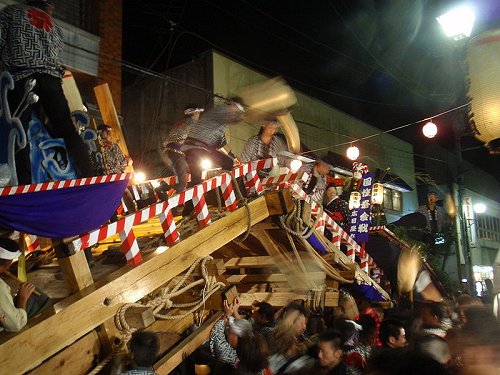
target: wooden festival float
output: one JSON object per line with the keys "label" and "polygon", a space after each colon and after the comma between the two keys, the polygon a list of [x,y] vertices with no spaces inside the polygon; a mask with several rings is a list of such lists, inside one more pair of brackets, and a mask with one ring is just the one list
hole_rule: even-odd
{"label": "wooden festival float", "polygon": [[[15,374],[90,373],[108,373],[113,361],[126,348],[125,344],[134,330],[142,329],[160,332],[161,354],[154,368],[160,374],[168,374],[207,339],[214,323],[220,318],[222,310],[221,290],[235,285],[243,307],[249,307],[255,300],[268,302],[275,307],[281,307],[293,300],[301,299],[313,312],[338,308],[342,286],[357,286],[373,299],[389,304],[391,296],[380,284],[383,273],[365,249],[344,232],[301,187],[308,177],[283,168],[276,177],[260,178],[258,172],[276,166],[276,158],[243,163],[227,173],[223,171],[165,200],[155,199],[148,205],[113,222],[107,221],[117,206],[131,174],[121,174],[0,188],[0,206],[6,207],[14,199],[26,205],[24,213],[2,221],[9,229],[20,230],[27,220],[31,222],[27,259],[33,249],[54,250],[57,262],[46,264],[28,273],[28,279],[36,284],[41,279],[44,289],[58,301],[49,309],[29,320],[28,325],[18,333],[0,333],[0,367],[3,373]],[[191,216],[183,218],[174,215],[178,207],[191,201],[195,210]],[[51,241],[38,237],[37,224],[45,229],[49,226],[54,229]],[[75,233],[58,232],[59,226],[73,219]],[[115,190],[103,200],[94,199],[96,189]],[[93,228],[87,221],[89,215],[104,215]],[[74,201],[71,216],[58,207]],[[84,253],[93,251],[94,259],[90,266]],[[171,186],[176,177],[162,179]],[[325,237],[325,229],[331,233],[331,241]],[[50,251],[34,251],[40,256]]]}

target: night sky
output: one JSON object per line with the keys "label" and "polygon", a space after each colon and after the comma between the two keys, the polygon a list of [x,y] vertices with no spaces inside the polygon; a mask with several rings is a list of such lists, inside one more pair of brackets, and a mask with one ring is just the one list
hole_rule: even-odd
{"label": "night sky", "polygon": [[[447,110],[464,101],[460,94],[460,72],[456,63],[458,47],[445,37],[435,19],[451,7],[452,1],[424,0],[311,0],[307,1],[289,0],[143,0],[139,1],[124,1],[124,60],[158,72],[185,62],[212,48],[248,66],[271,76],[281,75],[296,89],[326,102],[381,129],[386,130],[429,117]],[[476,11],[475,33],[500,26],[500,0],[477,0],[472,3]],[[462,137],[463,149],[474,149],[464,152],[464,157],[492,173],[500,180],[500,168],[490,168],[499,162],[500,156],[492,156],[471,136]],[[420,124],[392,133],[414,144],[417,150],[428,141],[421,135]],[[437,141],[448,147],[452,146],[450,115],[434,119],[440,128]],[[137,80],[137,72],[124,71],[124,85]]]}

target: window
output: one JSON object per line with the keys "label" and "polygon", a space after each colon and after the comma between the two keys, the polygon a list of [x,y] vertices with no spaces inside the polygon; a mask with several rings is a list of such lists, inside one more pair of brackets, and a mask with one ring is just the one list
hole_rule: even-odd
{"label": "window", "polygon": [[477,223],[479,236],[480,239],[488,240],[493,241],[500,242],[500,218],[486,215],[478,215]]}
{"label": "window", "polygon": [[402,212],[403,208],[402,201],[402,193],[399,191],[391,189],[384,187],[384,200],[382,206],[385,210],[386,209]]}

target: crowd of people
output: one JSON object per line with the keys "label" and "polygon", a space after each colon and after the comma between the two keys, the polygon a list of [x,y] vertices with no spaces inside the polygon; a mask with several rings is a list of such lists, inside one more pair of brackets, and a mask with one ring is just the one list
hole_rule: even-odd
{"label": "crowd of people", "polygon": [[416,302],[411,311],[400,308],[383,309],[381,305],[361,299],[357,301],[358,312],[354,317],[339,306],[334,313],[312,313],[299,301],[293,301],[282,309],[278,309],[265,302],[254,302],[251,311],[242,311],[237,297],[232,304],[224,303],[224,317],[213,326],[208,343],[209,357],[204,359],[213,374],[380,374],[497,374],[500,369],[500,327],[490,308],[479,300],[466,294],[440,302]]}

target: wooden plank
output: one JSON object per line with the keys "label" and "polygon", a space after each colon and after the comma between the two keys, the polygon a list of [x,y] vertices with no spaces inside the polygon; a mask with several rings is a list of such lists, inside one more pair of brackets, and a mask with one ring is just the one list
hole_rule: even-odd
{"label": "wooden plank", "polygon": [[254,256],[253,257],[249,257],[233,258],[225,262],[226,269],[251,268],[277,267],[277,266],[272,256]]}
{"label": "wooden plank", "polygon": [[303,262],[303,258],[299,255],[300,259],[293,253],[286,248],[289,242],[282,243],[277,241],[276,239],[272,237],[269,231],[256,231],[252,233],[261,243],[267,252],[274,258],[276,263],[282,274],[286,275],[288,283],[292,288],[296,289],[306,287],[304,288],[312,289],[318,285],[308,278],[308,273]]}
{"label": "wooden plank", "polygon": [[[240,293],[240,300],[241,306],[251,306],[254,301],[266,302],[270,303],[273,307],[280,307],[285,306],[291,301],[300,299],[303,300],[307,300],[307,292],[301,291],[296,291],[292,292],[277,292],[265,293],[261,292],[249,293]],[[327,291],[325,294],[325,307],[333,307],[338,306],[339,295],[339,291]]]}
{"label": "wooden plank", "polygon": [[281,228],[273,222],[268,220],[265,221],[260,223],[253,227],[252,226],[252,231],[271,230],[280,230]]}
{"label": "wooden plank", "polygon": [[[34,325],[29,322],[27,327],[0,345],[0,367],[4,373],[23,373],[32,369],[45,360],[116,314],[122,303],[134,302],[163,285],[163,284],[189,267],[197,259],[208,255],[246,231],[248,216],[244,207],[216,221],[202,230],[165,251],[146,256],[144,262],[136,266],[125,266],[88,287],[55,305],[57,313]],[[251,224],[257,223],[268,217],[268,212],[264,197],[261,197],[249,203]],[[26,360],[26,353],[30,353],[30,360]]]}
{"label": "wooden plank", "polygon": [[138,329],[142,329],[151,325],[155,320],[153,313],[153,308],[145,306],[132,306],[126,310],[125,314],[125,318],[128,325],[132,328]]}
{"label": "wooden plank", "polygon": [[[129,152],[122,130],[110,90],[109,85],[106,83],[101,85],[94,87],[94,91],[102,118],[105,124],[109,126],[113,129],[113,137],[127,160],[129,157]],[[124,171],[128,173],[133,172],[133,168],[130,164]]]}
{"label": "wooden plank", "polygon": [[355,272],[354,271],[342,270],[338,270],[338,272],[340,275],[342,277],[349,280],[355,280],[356,278]]}
{"label": "wooden plank", "polygon": [[[28,373],[30,375],[35,375],[72,374],[76,375],[83,374],[87,374],[95,363],[95,359],[98,358],[100,350],[99,338],[95,331],[92,331],[81,338],[70,346],[49,359],[33,370]],[[25,353],[25,358],[29,358],[32,353]]]}
{"label": "wooden plank", "polygon": [[287,214],[291,212],[294,206],[294,202],[292,196],[291,189],[283,189],[285,190],[273,191],[269,192],[265,194],[266,202],[269,208],[270,216]]}
{"label": "wooden plank", "polygon": [[[226,276],[226,281],[232,284],[249,283],[254,283],[277,282],[282,282],[280,283],[287,282],[286,276],[282,274],[277,273],[275,274],[250,274],[234,275],[230,275]],[[325,273],[321,272],[309,272],[307,275],[309,279],[313,279],[319,281],[325,280]]]}
{"label": "wooden plank", "polygon": [[67,257],[58,258],[58,262],[68,286],[71,292],[77,292],[93,284],[94,281],[85,255],[84,250]]}
{"label": "wooden plank", "polygon": [[153,366],[155,371],[160,375],[164,374],[168,374],[178,366],[182,361],[199,347],[203,342],[207,340],[214,325],[222,316],[221,314],[215,314],[207,320],[200,328],[196,330]]}

